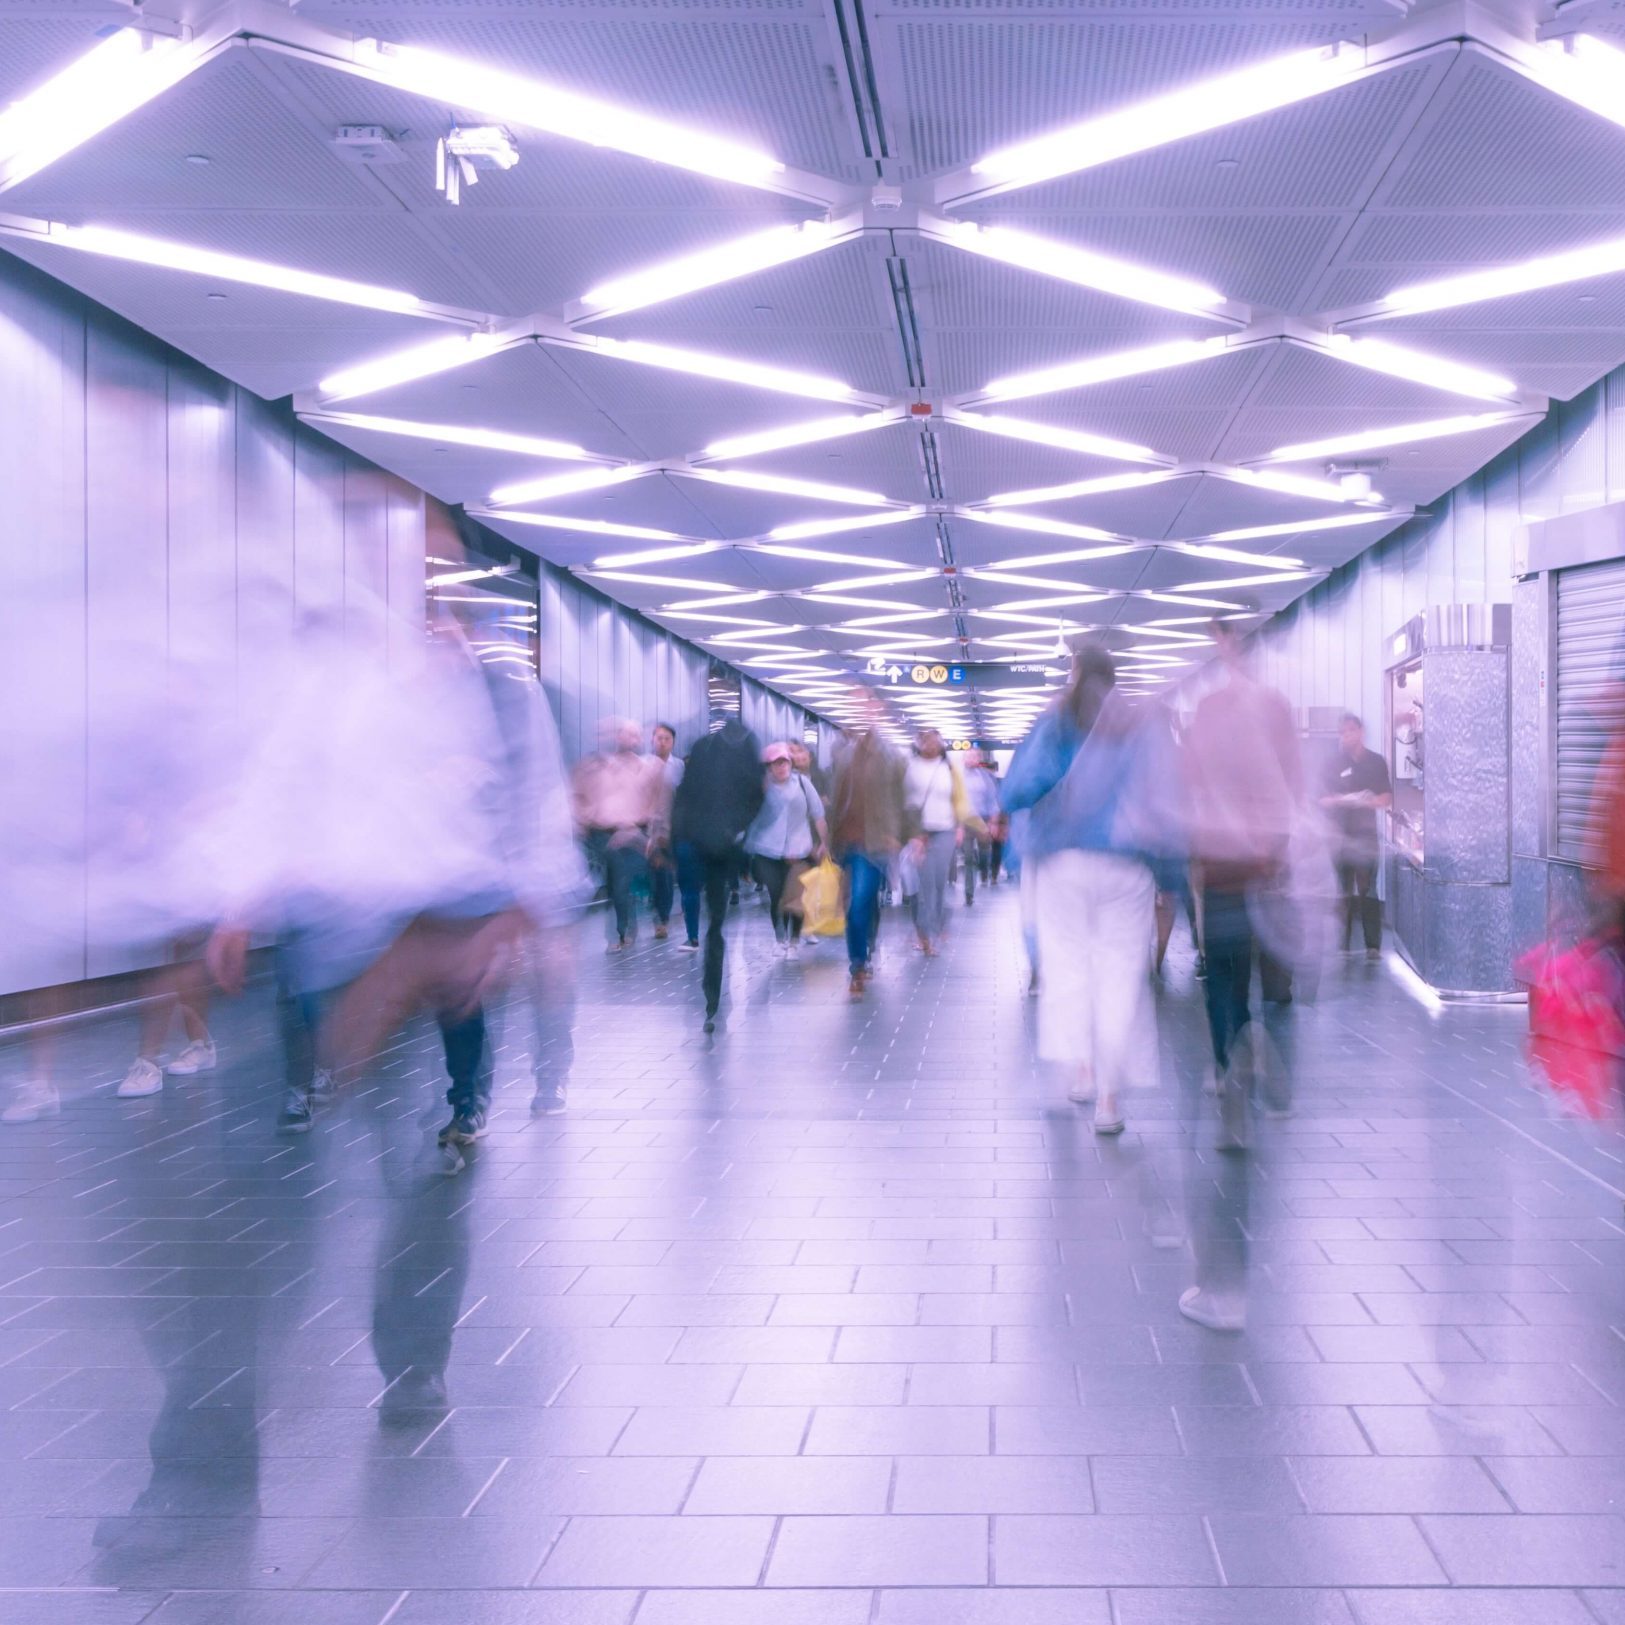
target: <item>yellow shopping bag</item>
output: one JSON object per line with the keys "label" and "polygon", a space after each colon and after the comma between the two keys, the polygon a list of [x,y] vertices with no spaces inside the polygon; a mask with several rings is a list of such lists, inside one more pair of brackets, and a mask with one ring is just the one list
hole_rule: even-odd
{"label": "yellow shopping bag", "polygon": [[801,882],[801,899],[804,911],[803,933],[820,936],[836,936],[845,931],[845,919],[842,904],[842,870],[831,860],[827,858],[803,874]]}

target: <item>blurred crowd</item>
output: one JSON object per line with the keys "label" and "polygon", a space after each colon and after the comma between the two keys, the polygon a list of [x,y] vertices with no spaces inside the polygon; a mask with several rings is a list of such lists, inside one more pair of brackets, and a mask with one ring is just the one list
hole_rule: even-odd
{"label": "blurred crowd", "polygon": [[[1039,1054],[1107,1142],[1123,1132],[1135,1090],[1164,1083],[1158,1033],[1174,1002],[1160,980],[1171,937],[1184,916],[1211,1049],[1201,1105],[1225,1154],[1256,1151],[1263,1126],[1293,1110],[1294,1009],[1313,998],[1328,954],[1382,951],[1378,818],[1391,799],[1387,765],[1349,714],[1328,762],[1307,764],[1286,699],[1254,677],[1235,621],[1207,628],[1216,657],[1199,698],[1183,710],[1119,690],[1112,653],[1097,641],[1075,646],[1069,678],[1001,771],[990,756],[951,752],[931,727],[898,749],[895,720],[876,692],[822,761],[803,739],[761,741],[732,713],[686,743],[669,723],[606,722],[594,751],[566,769],[550,705],[528,661],[486,658],[494,646],[444,608],[427,638],[387,664],[318,618],[262,686],[259,724],[238,750],[212,739],[196,684],[129,690],[129,724],[144,770],[98,792],[89,829],[30,843],[42,860],[13,882],[12,913],[23,929],[49,930],[60,888],[76,863],[92,874],[92,934],[127,958],[135,1053],[117,1094],[137,1099],[218,1064],[209,1007],[261,975],[273,986],[286,1076],[278,1127],[301,1134],[417,1019],[434,1023],[444,1060],[446,1115],[434,1138],[453,1171],[486,1129],[492,1090],[492,1006],[529,1022],[534,1111],[565,1110],[581,916],[599,900],[610,954],[627,951],[646,913],[653,936],[696,956],[703,1031],[723,1022],[729,921],[755,902],[787,960],[813,940],[844,944],[848,998],[869,996],[889,904],[899,904],[913,930],[900,949],[935,958],[946,939],[951,887],[974,907],[978,889],[1016,878]],[[61,1101],[51,1038],[62,1010],[44,993],[29,1011],[29,1064],[2,1115],[13,1124],[56,1113]],[[1197,1248],[1198,1276],[1181,1307],[1204,1326],[1237,1327],[1244,1313],[1241,1280]],[[1177,1228],[1153,1210],[1147,1223],[1164,1238]]]}

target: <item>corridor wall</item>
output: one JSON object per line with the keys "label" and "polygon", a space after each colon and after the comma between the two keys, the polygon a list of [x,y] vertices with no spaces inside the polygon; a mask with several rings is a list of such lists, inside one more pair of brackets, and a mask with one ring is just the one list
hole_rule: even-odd
{"label": "corridor wall", "polygon": [[[1625,368],[1620,368],[1569,402],[1554,403],[1547,417],[1509,449],[1400,529],[1334,573],[1270,623],[1261,639],[1260,670],[1302,713],[1317,707],[1352,710],[1366,718],[1373,740],[1382,726],[1388,639],[1426,606],[1455,603],[1511,603],[1513,607],[1510,725],[1511,860],[1514,949],[1530,946],[1575,910],[1585,883],[1578,867],[1547,852],[1543,808],[1551,792],[1542,771],[1544,647],[1538,583],[1518,580],[1521,532],[1527,524],[1625,498]],[[1396,461],[1406,455],[1402,447],[1388,454]]]}
{"label": "corridor wall", "polygon": [[[111,939],[90,924],[122,877],[86,853],[92,822],[118,816],[133,777],[142,777],[140,721],[132,696],[157,693],[203,669],[231,684],[230,705],[251,716],[272,657],[291,642],[297,617],[318,611],[342,617],[350,635],[375,644],[380,658],[423,611],[423,494],[298,424],[285,409],[263,402],[19,262],[0,258],[0,515],[0,739],[7,771],[0,778],[0,993],[120,973],[153,962],[154,954]],[[24,899],[48,874],[51,896]]]}

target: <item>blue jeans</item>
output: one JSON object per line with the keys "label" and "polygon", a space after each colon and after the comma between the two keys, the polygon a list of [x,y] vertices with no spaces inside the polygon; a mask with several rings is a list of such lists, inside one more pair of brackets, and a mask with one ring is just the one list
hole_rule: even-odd
{"label": "blue jeans", "polygon": [[677,885],[680,897],[687,942],[694,943],[700,939],[700,911],[703,875],[703,868],[699,855],[691,841],[678,841],[674,849]]}
{"label": "blue jeans", "polygon": [[845,855],[843,863],[849,877],[849,895],[846,914],[846,936],[850,968],[853,974],[868,968],[878,925],[879,897],[886,878],[886,864],[865,853],[852,850]]}

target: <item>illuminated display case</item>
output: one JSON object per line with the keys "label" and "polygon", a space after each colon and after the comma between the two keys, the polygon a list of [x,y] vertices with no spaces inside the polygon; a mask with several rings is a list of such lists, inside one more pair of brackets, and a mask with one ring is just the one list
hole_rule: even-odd
{"label": "illuminated display case", "polygon": [[1424,862],[1425,741],[1425,672],[1420,652],[1388,668],[1386,688],[1386,733],[1387,763],[1392,781],[1393,805],[1387,817],[1389,838],[1394,849],[1418,866]]}

